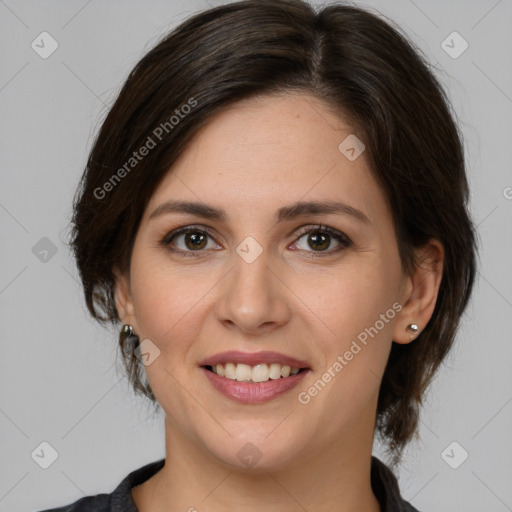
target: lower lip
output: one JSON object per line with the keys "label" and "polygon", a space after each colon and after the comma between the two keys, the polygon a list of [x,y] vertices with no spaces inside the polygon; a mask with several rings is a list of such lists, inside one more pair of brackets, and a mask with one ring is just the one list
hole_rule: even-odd
{"label": "lower lip", "polygon": [[290,390],[299,384],[310,370],[306,369],[294,375],[264,382],[257,383],[243,382],[222,377],[205,368],[201,367],[201,369],[214,387],[227,397],[237,402],[253,404],[269,401]]}

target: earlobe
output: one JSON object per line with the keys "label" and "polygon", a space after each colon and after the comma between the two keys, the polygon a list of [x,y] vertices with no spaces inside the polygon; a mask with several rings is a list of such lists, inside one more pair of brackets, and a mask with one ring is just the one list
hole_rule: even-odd
{"label": "earlobe", "polygon": [[416,251],[416,257],[417,265],[412,275],[407,278],[407,286],[404,287],[403,306],[396,320],[393,339],[396,343],[405,344],[414,341],[427,325],[434,311],[442,278],[444,255],[443,245],[437,240],[433,239]]}

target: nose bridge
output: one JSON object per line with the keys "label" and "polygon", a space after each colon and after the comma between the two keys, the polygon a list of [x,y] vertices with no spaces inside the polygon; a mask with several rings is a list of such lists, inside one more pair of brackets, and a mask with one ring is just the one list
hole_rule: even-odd
{"label": "nose bridge", "polygon": [[225,283],[218,305],[219,320],[237,325],[241,330],[254,331],[264,325],[281,324],[287,320],[288,308],[284,291],[271,268],[274,264],[270,250],[262,246],[252,237],[247,237],[237,247],[233,254],[233,267]]}

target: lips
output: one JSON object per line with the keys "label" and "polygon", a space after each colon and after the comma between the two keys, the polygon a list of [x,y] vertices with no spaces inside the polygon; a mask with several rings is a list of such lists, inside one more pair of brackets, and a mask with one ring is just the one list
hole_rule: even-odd
{"label": "lips", "polygon": [[201,371],[213,388],[232,401],[244,404],[260,404],[277,398],[287,393],[297,386],[309,374],[310,370],[304,370],[295,375],[291,375],[285,378],[256,383],[252,382],[241,382],[222,377],[202,367]]}
{"label": "lips", "polygon": [[[199,365],[203,374],[214,388],[226,397],[233,401],[248,404],[257,404],[277,398],[298,385],[311,372],[311,367],[307,361],[273,351],[263,351],[252,353],[237,351],[227,351],[216,354],[201,361]],[[281,375],[277,375],[276,368],[280,370]],[[232,371],[236,366],[235,376]]]}
{"label": "lips", "polygon": [[270,364],[275,363],[293,368],[306,369],[311,369],[308,362],[291,356],[272,351],[263,351],[252,353],[237,351],[226,351],[214,355],[203,360],[198,365],[206,368],[208,366],[213,367],[218,364],[224,365],[228,363],[241,363],[251,366],[255,366],[259,364]]}

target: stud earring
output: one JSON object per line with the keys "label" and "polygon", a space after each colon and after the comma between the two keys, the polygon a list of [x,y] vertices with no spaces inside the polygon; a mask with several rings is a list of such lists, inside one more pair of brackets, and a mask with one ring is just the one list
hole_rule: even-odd
{"label": "stud earring", "polygon": [[120,334],[122,338],[126,338],[134,335],[134,330],[132,326],[128,324],[125,324],[121,329],[121,330]]}
{"label": "stud earring", "polygon": [[140,344],[138,335],[136,335],[133,327],[128,324],[122,325],[119,335],[119,343],[123,351],[131,355],[132,353]]}
{"label": "stud earring", "polygon": [[407,331],[413,334],[417,334],[419,332],[419,328],[417,324],[411,323],[406,328]]}

